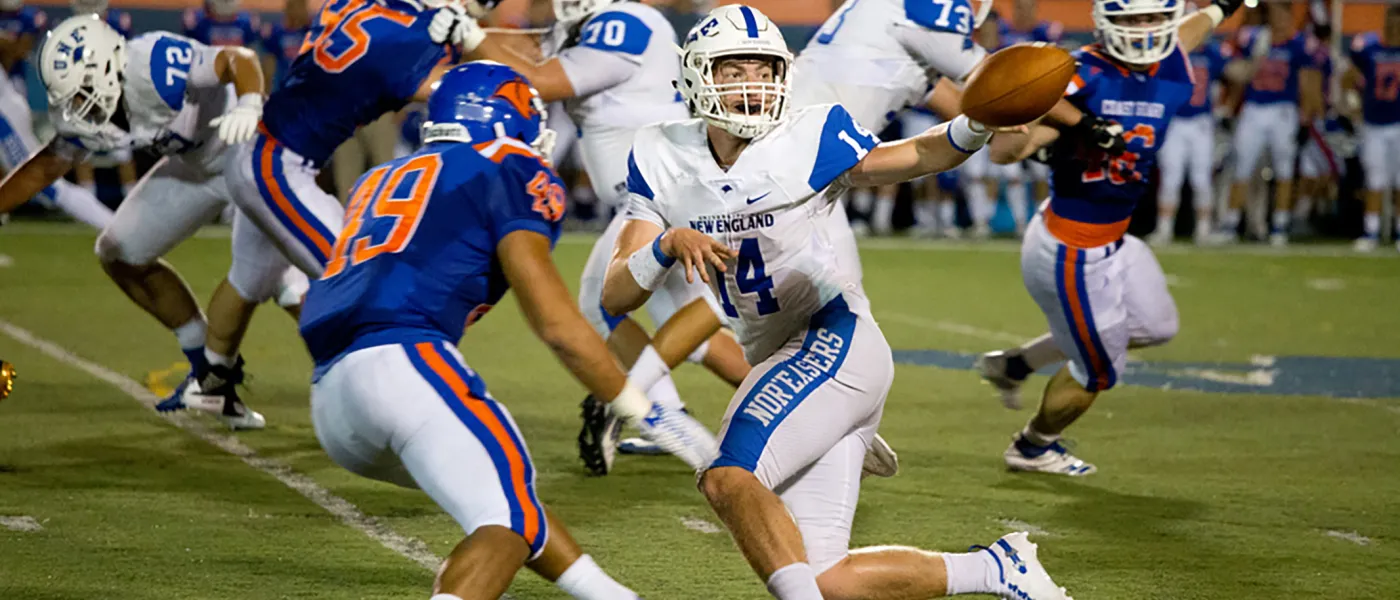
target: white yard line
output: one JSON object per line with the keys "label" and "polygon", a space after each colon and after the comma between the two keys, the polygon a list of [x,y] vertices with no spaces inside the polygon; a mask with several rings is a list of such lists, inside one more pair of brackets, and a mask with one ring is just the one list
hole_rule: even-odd
{"label": "white yard line", "polygon": [[704,534],[717,534],[724,531],[721,527],[705,519],[689,517],[681,517],[679,521],[683,527],[689,530]]}
{"label": "white yard line", "polygon": [[[355,505],[322,487],[309,477],[293,470],[280,462],[260,456],[251,448],[232,435],[215,432],[199,420],[181,413],[161,415],[174,425],[194,436],[242,460],[250,466],[274,478],[327,511],[346,525],[434,573],[441,562],[441,558],[432,553],[424,542],[398,533],[361,512]],[[134,380],[74,354],[58,345],[4,320],[0,320],[0,332],[54,359],[110,384],[147,408],[161,400]]]}
{"label": "white yard line", "polygon": [[18,516],[0,516],[0,526],[11,531],[22,532],[37,532],[43,529],[39,521],[33,517],[24,515]]}
{"label": "white yard line", "polygon": [[878,321],[891,321],[933,330],[962,335],[989,341],[1019,344],[1029,340],[1034,336],[1021,335],[1009,332],[985,329],[962,323],[944,320],[930,319],[893,311],[881,310],[875,315]]}
{"label": "white yard line", "polygon": [[1013,531],[1024,531],[1034,536],[1041,537],[1056,537],[1056,534],[1050,532],[1038,526],[1018,519],[1005,518],[997,520],[997,523]]}
{"label": "white yard line", "polygon": [[1366,546],[1372,543],[1371,539],[1354,531],[1346,532],[1334,530],[1328,530],[1324,534],[1331,538],[1350,542],[1362,546]]}

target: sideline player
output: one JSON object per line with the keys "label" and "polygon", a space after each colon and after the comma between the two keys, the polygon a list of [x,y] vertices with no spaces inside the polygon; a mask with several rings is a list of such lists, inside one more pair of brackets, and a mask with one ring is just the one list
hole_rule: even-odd
{"label": "sideline player", "polygon": [[[196,372],[205,365],[206,320],[186,283],[162,257],[221,212],[229,197],[223,171],[234,146],[252,138],[262,104],[262,75],[254,53],[242,48],[214,48],[164,31],[142,35],[128,43],[98,16],[90,14],[68,18],[53,29],[39,54],[39,66],[58,136],[0,183],[0,214],[53,183],[90,152],[145,148],[163,156],[126,198],[96,242],[96,252],[106,273],[135,303],[172,331]],[[244,286],[249,280],[268,279],[280,283],[283,270],[263,274],[264,264],[238,252],[239,240],[251,225],[235,222],[233,266],[219,288]],[[264,419],[234,396],[197,406],[218,415],[233,428],[262,428]]]}
{"label": "sideline player", "polygon": [[791,55],[775,23],[747,5],[728,5],[712,11],[691,30],[684,48],[679,89],[697,118],[651,125],[638,131],[629,162],[629,208],[604,288],[604,305],[614,313],[635,308],[675,270],[711,284],[755,369],[734,397],[722,426],[720,457],[701,475],[700,488],[772,595],[784,600],[857,597],[928,597],[979,592],[1026,600],[1065,599],[1036,559],[1036,549],[1023,532],[1007,535],[982,552],[942,555],[906,547],[848,548],[862,462],[878,426],[894,371],[889,346],[872,318],[848,247],[833,243],[832,225],[839,193],[852,186],[895,183],[955,167],[992,134],[963,116],[908,140],[883,145],[838,104],[788,109]]}
{"label": "sideline player", "polygon": [[[1016,0],[1013,6],[1013,13],[1011,22],[1003,35],[1007,46],[1022,43],[1045,43],[1059,46],[1063,41],[1064,28],[1062,22],[1037,20],[1037,0]],[[1049,165],[1035,160],[1026,160],[1022,165],[1029,176],[1033,185],[1034,201],[1039,203],[1049,196]],[[1016,218],[1018,236],[1021,235],[1025,218]],[[1024,215],[1024,208],[1018,213],[1016,208],[1020,203],[1012,202],[1013,217],[1018,214]],[[1012,200],[1010,190],[1024,187],[1024,183],[1017,182],[1014,188],[1009,186],[1008,201]]]}
{"label": "sideline player", "polygon": [[1317,40],[1306,32],[1300,31],[1295,26],[1291,2],[1272,2],[1267,7],[1267,26],[1255,28],[1245,34],[1239,46],[1250,49],[1254,72],[1245,92],[1244,103],[1235,127],[1234,150],[1234,181],[1230,191],[1229,206],[1220,225],[1219,235],[1225,242],[1237,239],[1236,232],[1261,155],[1266,149],[1269,153],[1275,181],[1273,210],[1270,221],[1270,244],[1287,245],[1291,223],[1296,159],[1298,152],[1298,132],[1322,115],[1322,76],[1315,59]]}
{"label": "sideline player", "polygon": [[[559,47],[542,49],[547,59],[542,62],[514,49],[509,43],[520,35],[507,32],[489,34],[470,56],[506,63],[524,74],[539,90],[546,103],[561,101],[580,134],[575,143],[600,204],[619,211],[593,246],[581,277],[578,301],[580,309],[626,367],[632,367],[648,350],[652,338],[627,314],[610,314],[602,309],[601,298],[604,277],[618,232],[626,221],[620,211],[626,201],[627,156],[636,130],[655,122],[686,118],[687,112],[671,84],[679,77],[675,31],[662,13],[647,4],[609,0],[555,1],[556,20],[550,39]],[[662,327],[681,309],[694,302],[704,302],[716,316],[720,308],[708,289],[677,274],[665,284],[645,307],[653,323]],[[723,379],[737,385],[750,370],[733,338],[722,331],[711,336],[693,352],[690,360],[701,363]],[[598,401],[591,397],[584,400],[584,430],[580,438],[580,453],[592,472],[606,474],[608,461],[598,461],[612,443]],[[648,396],[678,411],[685,407],[668,373],[646,390]]]}
{"label": "sideline player", "polygon": [[1215,164],[1215,85],[1222,80],[1226,64],[1234,57],[1230,46],[1210,40],[1189,54],[1194,85],[1191,98],[1172,119],[1172,126],[1160,149],[1160,184],[1158,194],[1158,215],[1156,228],[1148,240],[1153,245],[1170,244],[1173,239],[1182,187],[1189,175],[1195,216],[1194,239],[1197,244],[1206,242],[1213,230],[1212,217],[1215,207],[1212,176]]}
{"label": "sideline player", "polygon": [[289,71],[291,64],[301,53],[303,44],[310,28],[310,15],[306,0],[287,0],[284,6],[282,23],[267,21],[262,24],[259,35],[263,53],[263,68],[269,90],[275,91]]}
{"label": "sideline player", "polygon": [[[1354,248],[1362,252],[1374,251],[1379,240],[1382,202],[1387,191],[1391,191],[1395,209],[1394,237],[1400,238],[1400,4],[1386,9],[1384,26],[1379,37],[1374,34],[1359,35],[1354,39],[1350,59],[1353,68],[1344,75],[1349,84],[1346,88],[1361,87],[1363,127],[1361,145],[1361,156],[1366,177],[1365,207],[1363,236],[1355,241]],[[1395,245],[1400,251],[1400,239]]]}
{"label": "sideline player", "polygon": [[205,0],[203,10],[192,8],[186,10],[182,17],[185,36],[209,46],[234,46],[252,49],[258,47],[260,22],[257,16],[241,9],[241,0]]}
{"label": "sideline player", "polygon": [[424,491],[467,532],[439,570],[433,591],[435,600],[495,599],[501,596],[523,564],[578,599],[636,600],[637,595],[606,575],[543,507],[535,492],[535,470],[521,434],[506,407],[488,392],[484,380],[466,364],[456,347],[464,331],[512,288],[533,331],[583,384],[632,422],[683,437],[685,447],[677,454],[698,469],[714,457],[715,440],[702,425],[680,412],[653,414],[651,402],[628,380],[576,308],[549,255],[561,231],[565,198],[562,183],[544,158],[548,136],[541,136],[544,105],[527,81],[508,67],[494,63],[469,63],[445,72],[430,99],[422,149],[371,170],[358,181],[324,275],[307,294],[300,330],[317,364],[311,396],[313,425],[321,445],[336,463],[360,475]]}
{"label": "sideline player", "polygon": [[1203,43],[1214,27],[1239,8],[1241,0],[1222,0],[1182,21],[1180,3],[1170,8],[1155,0],[1096,0],[1093,13],[1099,42],[1073,53],[1080,66],[1062,104],[1115,120],[1128,140],[1127,152],[1109,153],[1044,124],[1035,126],[1028,135],[1003,135],[993,142],[994,161],[1023,158],[1046,144],[1055,143],[1052,161],[1054,193],[1034,219],[1023,242],[1021,263],[1024,284],[1049,321],[1051,333],[1016,349],[983,354],[976,363],[982,377],[1001,390],[1005,405],[1019,409],[1019,387],[1031,372],[1069,356],[1069,363],[1050,378],[1039,410],[1003,455],[1010,469],[1080,476],[1095,472],[1095,467],[1074,457],[1060,442],[1061,432],[1089,408],[1100,392],[1113,388],[1126,360],[1127,349],[1165,344],[1178,330],[1178,315],[1159,264],[1145,243],[1126,233],[1136,203],[1151,193],[1150,174],[1169,123],[1194,92],[1188,54]]}

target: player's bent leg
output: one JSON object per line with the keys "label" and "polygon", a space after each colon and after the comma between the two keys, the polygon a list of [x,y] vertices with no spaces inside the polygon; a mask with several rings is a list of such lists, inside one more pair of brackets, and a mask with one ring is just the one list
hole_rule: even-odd
{"label": "player's bent leg", "polygon": [[458,544],[441,565],[434,582],[433,591],[436,598],[443,594],[450,594],[452,598],[463,600],[496,600],[503,595],[530,554],[530,547],[518,534],[506,527],[495,525],[487,525],[476,529]]}
{"label": "player's bent leg", "polygon": [[328,261],[337,234],[342,228],[345,210],[335,197],[323,191],[316,182],[318,168],[264,133],[260,133],[253,141],[234,148],[226,170],[227,188],[239,209],[267,235],[285,255],[290,262],[309,276],[319,277]]}
{"label": "player's bent leg", "polygon": [[99,200],[91,191],[59,178],[51,187],[53,191],[53,201],[56,206],[75,219],[89,226],[99,230],[105,229],[110,223],[114,217],[114,212]]}
{"label": "player's bent leg", "polygon": [[1141,348],[1162,345],[1174,338],[1179,329],[1179,317],[1177,308],[1167,286],[1166,279],[1161,267],[1150,248],[1134,237],[1128,236],[1118,258],[1122,262],[1123,276],[1126,280],[1123,301],[1127,314],[1128,348]]}

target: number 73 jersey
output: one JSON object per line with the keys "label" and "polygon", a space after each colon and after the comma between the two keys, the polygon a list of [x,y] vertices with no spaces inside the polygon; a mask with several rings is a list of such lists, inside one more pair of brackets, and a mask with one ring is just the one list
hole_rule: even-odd
{"label": "number 73 jersey", "polygon": [[868,305],[856,275],[859,257],[832,243],[833,210],[843,210],[837,201],[843,190],[832,183],[861,160],[880,140],[855,122],[843,106],[827,104],[790,111],[784,122],[767,134],[753,140],[727,172],[717,165],[708,147],[706,122],[698,119],[653,124],[637,131],[629,161],[627,219],[649,221],[663,228],[691,228],[727,245],[737,256],[727,262],[724,274],[711,269],[711,285],[751,364],[764,360],[791,338],[806,331],[810,317],[837,296],[844,294],[853,311],[868,314]]}

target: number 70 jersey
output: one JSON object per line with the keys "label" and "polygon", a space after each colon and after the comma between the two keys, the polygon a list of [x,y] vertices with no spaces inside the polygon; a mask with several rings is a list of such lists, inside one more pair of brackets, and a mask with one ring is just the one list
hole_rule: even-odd
{"label": "number 70 jersey", "polygon": [[711,270],[711,285],[751,364],[763,361],[794,336],[804,334],[811,316],[836,297],[844,294],[853,311],[868,314],[868,305],[856,274],[860,260],[853,251],[831,243],[832,211],[842,209],[837,200],[843,190],[832,184],[879,143],[879,139],[856,123],[842,106],[827,104],[793,110],[779,126],[753,141],[726,172],[717,165],[708,147],[706,122],[699,119],[654,124],[637,131],[629,161],[627,219],[649,221],[663,228],[691,228],[727,245],[737,256],[727,262],[724,274]]}

